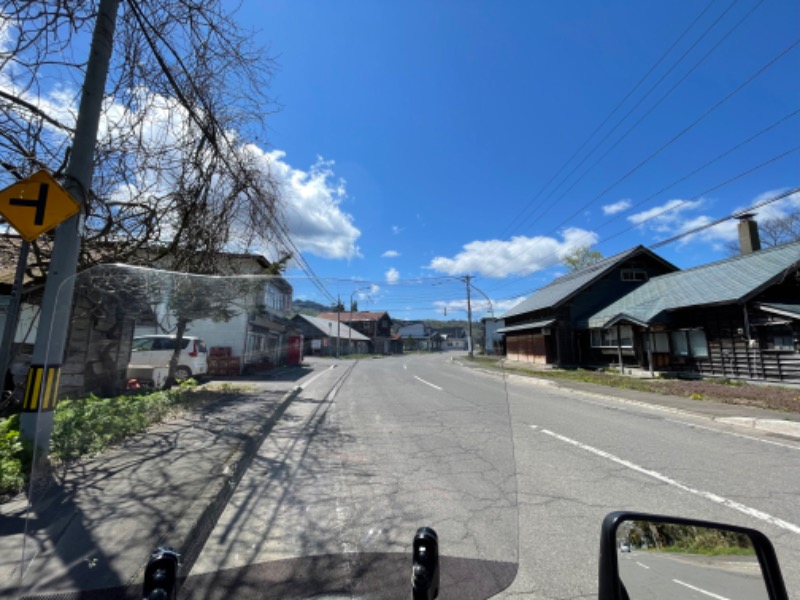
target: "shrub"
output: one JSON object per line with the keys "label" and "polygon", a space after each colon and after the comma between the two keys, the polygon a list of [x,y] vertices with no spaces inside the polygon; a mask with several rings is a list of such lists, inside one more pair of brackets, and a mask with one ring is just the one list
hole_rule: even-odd
{"label": "shrub", "polygon": [[99,398],[95,396],[73,400],[64,400],[60,402],[56,411],[51,439],[51,455],[63,460],[71,460],[87,454],[94,454],[110,446],[120,442],[130,435],[144,431],[147,427],[164,419],[167,415],[180,401],[184,392],[180,387],[176,390],[160,391],[144,395],[123,396],[112,398]]}
{"label": "shrub", "polygon": [[19,419],[18,414],[5,419],[0,419],[0,496],[12,495],[18,493],[23,487],[26,461],[22,442],[19,438]]}

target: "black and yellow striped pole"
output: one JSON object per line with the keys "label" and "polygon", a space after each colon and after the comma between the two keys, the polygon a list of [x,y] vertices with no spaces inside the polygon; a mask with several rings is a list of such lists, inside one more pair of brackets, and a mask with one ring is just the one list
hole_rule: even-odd
{"label": "black and yellow striped pole", "polygon": [[81,239],[83,212],[91,188],[97,135],[112,51],[114,32],[120,0],[99,0],[96,18],[71,151],[65,173],[65,190],[81,207],[81,212],[67,219],[56,228],[52,257],[47,275],[32,362],[27,381],[24,409],[20,416],[20,436],[33,444],[41,456],[49,453],[56,403],[60,366],[64,360]]}
{"label": "black and yellow striped pole", "polygon": [[61,370],[60,366],[43,367],[39,365],[29,367],[23,402],[23,412],[46,412],[55,410],[57,401],[57,395]]}

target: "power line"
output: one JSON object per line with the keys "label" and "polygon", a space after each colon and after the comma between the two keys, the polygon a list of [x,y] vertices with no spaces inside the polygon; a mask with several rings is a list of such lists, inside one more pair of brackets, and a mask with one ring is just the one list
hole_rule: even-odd
{"label": "power line", "polygon": [[[579,147],[562,165],[558,170],[544,185],[527,205],[504,231],[501,235],[508,233],[521,218],[525,223],[532,218],[532,214],[523,219],[523,215],[531,208],[535,208],[535,202],[556,178],[562,173],[569,163],[578,156],[591,140],[608,122],[612,117],[639,88],[650,75],[666,58],[713,5],[716,0],[711,0],[706,6],[684,30],[672,44],[645,73],[639,80],[617,104],[605,118],[590,134]],[[567,175],[566,180],[583,161]],[[616,128],[628,115],[615,125]],[[698,41],[706,34],[708,30],[701,35]],[[594,152],[591,151],[584,160]],[[560,182],[555,189],[561,186]]]}
{"label": "power line", "polygon": [[[554,206],[561,200],[596,167],[649,116],[694,72],[751,16],[764,0],[760,0],[757,4],[736,23],[664,94],[588,168],[550,206]],[[710,29],[710,27],[679,60],[647,93],[603,139],[595,147],[584,159],[580,164],[584,163],[617,128],[629,116],[641,105],[644,100],[672,71],[682,59],[692,51]],[[566,220],[567,221],[575,216],[598,199],[599,195]],[[713,23],[712,28],[733,6],[735,2]],[[570,174],[574,173],[578,166]]]}
{"label": "power line", "polygon": [[[800,151],[800,144],[740,173],[707,189],[688,200],[684,200],[630,226],[598,241],[596,246],[609,241],[637,228],[643,224],[653,220],[675,210],[689,203],[694,202],[706,195],[728,185],[761,169]],[[782,199],[800,190],[800,188],[774,197],[750,207],[745,211],[751,211]],[[695,232],[686,232],[669,240],[648,246],[653,249]],[[730,218],[729,215],[712,224],[702,226],[698,231],[712,226]],[[507,297],[500,300],[510,300],[520,296],[520,293],[513,296]],[[508,282],[492,288],[496,290],[512,282]],[[523,294],[528,295],[542,288],[540,287]],[[741,214],[741,210],[735,214]]]}
{"label": "power line", "polygon": [[557,226],[555,231],[628,178],[695,127],[723,105],[792,50],[800,44],[800,37],[736,88],[711,107],[686,127],[663,144],[652,153],[590,200]]}
{"label": "power line", "polygon": [[[157,28],[153,26],[135,2],[130,4],[134,16],[148,44],[171,87],[191,118],[216,150],[219,157],[232,175],[238,171],[231,166],[228,156],[220,149],[217,136],[222,139],[229,148],[233,146],[229,139],[225,130],[218,121],[213,111],[203,102],[203,95],[189,72],[180,56]],[[149,34],[148,27],[172,54],[210,120],[212,128],[208,129],[207,125],[200,117],[186,97],[174,78],[155,42]],[[332,300],[333,296],[326,290],[317,276],[293,241],[287,229],[281,222],[277,221],[273,231],[284,246],[292,255],[299,266],[309,277],[323,294]],[[247,189],[243,192],[250,197],[252,191]]]}
{"label": "power line", "polygon": [[721,218],[704,225],[692,229],[670,238],[649,246],[650,249],[656,249],[668,245],[685,237],[695,234],[699,232],[716,226],[728,220],[735,218],[739,215],[757,210],[757,209],[783,199],[800,192],[800,188],[793,188],[788,191],[769,199],[756,204],[748,208],[733,214]]}
{"label": "power line", "polygon": [[[582,206],[549,232],[551,234],[556,232],[564,225],[577,215],[628,178],[695,127],[756,79],[800,44],[800,38],[798,38],[720,100],[713,105],[697,118],[644,159],[622,176]],[[520,252],[517,257],[521,256]]]}

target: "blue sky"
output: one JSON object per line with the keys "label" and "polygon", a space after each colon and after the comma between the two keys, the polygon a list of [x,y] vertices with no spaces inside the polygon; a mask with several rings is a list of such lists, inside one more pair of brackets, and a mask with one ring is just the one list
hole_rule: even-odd
{"label": "blue sky", "polygon": [[[482,0],[241,0],[237,18],[277,64],[270,90],[277,107],[267,118],[268,130],[241,132],[283,189],[289,233],[315,275],[325,279],[328,296],[357,297],[361,309],[380,309],[402,318],[465,316],[465,286],[459,277],[474,276],[473,284],[492,299],[497,314],[564,272],[563,255],[577,246],[590,245],[607,256],[641,244],[648,246],[724,217],[800,184],[800,3],[795,0],[598,1]],[[735,222],[730,220],[657,250],[666,259],[683,268],[727,257],[735,235]],[[61,81],[37,101],[68,122],[80,86]],[[758,218],[765,219],[800,209],[800,193],[760,209]],[[326,295],[298,281],[297,295],[327,303]]]}
{"label": "blue sky", "polygon": [[[243,1],[240,21],[257,30],[279,64],[271,89],[281,108],[271,119],[267,139],[280,166],[293,176],[298,195],[313,187],[328,202],[319,217],[340,220],[325,238],[296,215],[289,222],[309,264],[319,276],[366,279],[384,285],[388,280],[472,274],[476,284],[501,306],[563,273],[559,258],[570,246],[589,242],[607,256],[638,244],[651,244],[798,185],[800,152],[794,153],[720,188],[716,186],[800,145],[800,114],[788,119],[666,191],[657,193],[800,108],[800,45],[793,48],[754,79],[754,75],[800,38],[800,3],[793,0],[688,2],[579,1],[561,2],[519,1]],[[730,223],[660,249],[661,255],[682,268],[726,257],[733,231]],[[794,197],[761,211],[767,217],[800,205],[800,198]],[[302,203],[290,207],[290,213],[310,208]],[[643,220],[676,205],[656,219]]]}

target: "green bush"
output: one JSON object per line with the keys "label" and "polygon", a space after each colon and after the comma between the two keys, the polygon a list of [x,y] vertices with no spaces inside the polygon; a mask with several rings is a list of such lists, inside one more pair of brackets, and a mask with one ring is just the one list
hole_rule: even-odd
{"label": "green bush", "polygon": [[19,419],[18,414],[5,419],[0,419],[0,497],[18,493],[24,485],[24,476],[26,460],[23,445],[19,438]]}
{"label": "green bush", "polygon": [[160,391],[144,395],[124,396],[112,398],[99,398],[95,396],[73,400],[64,400],[60,402],[56,411],[51,439],[51,455],[62,460],[70,460],[89,454],[94,454],[110,446],[120,442],[130,435],[144,431],[147,427],[164,419],[167,415],[180,401],[184,393],[180,388],[176,390]]}

